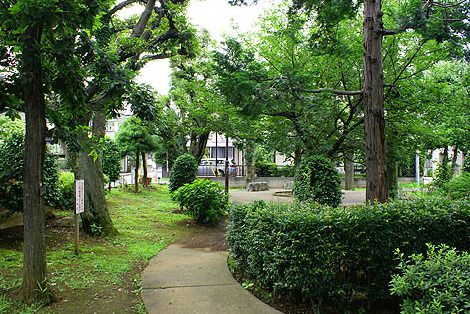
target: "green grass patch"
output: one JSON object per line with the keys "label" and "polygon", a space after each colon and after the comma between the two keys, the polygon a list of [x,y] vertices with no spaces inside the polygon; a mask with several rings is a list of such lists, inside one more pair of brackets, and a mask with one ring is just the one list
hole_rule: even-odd
{"label": "green grass patch", "polygon": [[[124,276],[137,266],[145,263],[169,244],[187,235],[192,230],[183,223],[177,223],[190,218],[185,215],[172,212],[178,207],[173,203],[165,186],[160,186],[134,194],[125,188],[115,189],[107,195],[109,210],[119,234],[111,238],[101,239],[84,236],[80,243],[81,252],[78,256],[74,254],[73,239],[70,228],[64,239],[47,251],[47,263],[51,287],[58,295],[70,293],[70,291],[84,290],[93,287],[102,287],[106,290],[113,285],[125,285]],[[0,313],[18,313],[18,302],[9,297],[15,289],[19,288],[21,284],[22,252],[20,246],[16,249],[0,249]],[[64,217],[73,213],[60,211],[56,217]],[[140,272],[133,280],[140,286]],[[137,305],[134,309],[138,312],[142,312],[142,305]],[[135,286],[136,292],[140,289]]]}

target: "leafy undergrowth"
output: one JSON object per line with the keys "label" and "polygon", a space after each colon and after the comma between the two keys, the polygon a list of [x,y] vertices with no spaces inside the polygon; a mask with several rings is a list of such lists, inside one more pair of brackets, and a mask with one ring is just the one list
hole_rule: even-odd
{"label": "leafy undergrowth", "polygon": [[[47,221],[47,261],[50,285],[57,299],[54,304],[40,309],[40,313],[101,313],[105,308],[108,313],[121,313],[125,312],[146,313],[140,298],[140,273],[151,258],[168,245],[196,230],[192,223],[184,223],[189,217],[175,212],[176,205],[171,201],[166,186],[160,186],[135,194],[125,188],[113,190],[108,196],[108,205],[114,224],[120,233],[113,238],[101,239],[82,235],[80,245],[81,252],[77,257],[74,253],[73,238],[73,219],[70,212],[57,212],[54,219]],[[22,253],[21,248],[21,227],[13,235],[9,235],[0,245],[0,313],[34,313],[38,307],[26,307],[16,300],[17,291],[21,284]]]}

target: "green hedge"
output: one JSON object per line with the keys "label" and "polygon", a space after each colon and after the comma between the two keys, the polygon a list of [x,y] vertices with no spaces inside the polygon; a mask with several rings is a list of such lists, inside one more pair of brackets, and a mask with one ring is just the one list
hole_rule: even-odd
{"label": "green hedge", "polygon": [[468,249],[470,237],[470,203],[466,202],[453,203],[442,199],[430,199],[411,201],[398,201],[387,204],[368,205],[346,208],[333,208],[312,204],[292,205],[257,202],[251,205],[239,205],[231,208],[228,232],[228,241],[236,267],[253,279],[266,289],[290,298],[318,302],[334,300],[335,304],[345,306],[360,296],[371,302],[389,296],[388,287],[393,272],[398,263],[395,258],[394,253],[397,248],[407,255],[426,251],[426,243],[443,243],[462,249]]}
{"label": "green hedge", "polygon": [[293,177],[295,168],[294,166],[288,165],[279,166],[274,163],[257,163],[255,166],[255,172],[258,177]]}

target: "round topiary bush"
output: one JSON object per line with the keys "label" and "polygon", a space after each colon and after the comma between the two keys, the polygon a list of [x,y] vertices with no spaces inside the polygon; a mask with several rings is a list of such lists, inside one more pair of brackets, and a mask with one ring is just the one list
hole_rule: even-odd
{"label": "round topiary bush", "polygon": [[170,173],[169,188],[170,192],[175,192],[179,188],[188,183],[192,183],[196,178],[198,169],[198,165],[195,157],[189,154],[180,155],[176,160]]}
{"label": "round topiary bush", "polygon": [[336,169],[335,165],[328,158],[321,156],[310,156],[303,159],[301,163],[300,168],[295,177],[294,186],[294,196],[297,201],[313,201],[334,207],[340,206],[342,196],[341,185],[341,179],[339,174]]}
{"label": "round topiary bush", "polygon": [[228,205],[228,197],[224,192],[221,185],[219,183],[205,179],[197,179],[192,183],[186,184],[178,189],[175,194],[175,200],[179,203],[181,208],[197,222],[203,224],[214,224],[222,220],[226,212]]}

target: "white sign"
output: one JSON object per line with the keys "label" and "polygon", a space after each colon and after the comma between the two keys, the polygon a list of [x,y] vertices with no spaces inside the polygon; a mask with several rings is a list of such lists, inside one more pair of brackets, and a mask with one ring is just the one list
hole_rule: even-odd
{"label": "white sign", "polygon": [[84,201],[85,197],[84,192],[85,194],[84,185],[84,180],[76,180],[75,183],[75,193],[76,191],[75,199],[76,205],[75,210],[75,214],[79,214],[84,212]]}

